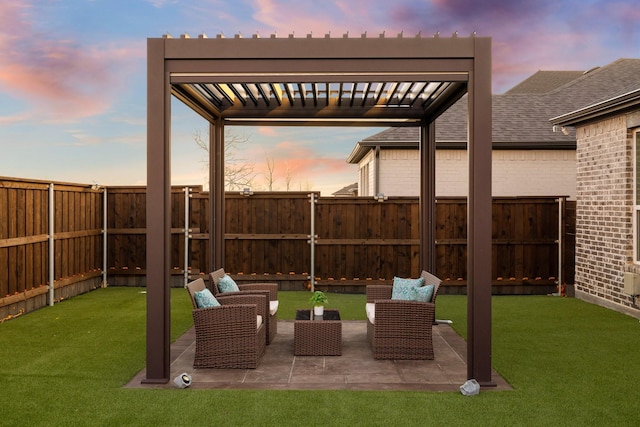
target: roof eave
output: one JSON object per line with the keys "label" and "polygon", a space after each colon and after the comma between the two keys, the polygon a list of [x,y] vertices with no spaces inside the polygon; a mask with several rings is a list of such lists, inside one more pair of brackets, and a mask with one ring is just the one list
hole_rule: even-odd
{"label": "roof eave", "polygon": [[594,104],[585,107],[550,119],[551,123],[558,126],[574,126],[594,119],[599,117],[608,116],[614,114],[618,114],[633,108],[640,106],[640,88],[635,90],[607,100]]}
{"label": "roof eave", "polygon": [[366,154],[369,151],[370,147],[367,147],[363,146],[359,141],[354,147],[347,159],[347,163],[352,164],[358,164]]}
{"label": "roof eave", "polygon": [[[508,142],[493,141],[492,146],[492,150],[576,150],[576,140],[567,140],[565,141],[548,141]],[[395,145],[393,146],[385,145],[384,142],[372,143],[357,143],[347,159],[347,163],[352,164],[358,164],[366,155],[366,154],[377,146],[387,149],[419,149],[419,145],[417,141],[412,144]],[[467,141],[436,141],[436,150],[467,150]]]}
{"label": "roof eave", "polygon": [[386,149],[419,149],[419,141],[394,141],[392,142],[385,140],[368,141],[364,140],[357,142],[349,156],[347,158],[347,162],[351,164],[357,164],[365,157],[368,152],[377,147],[380,147]]}

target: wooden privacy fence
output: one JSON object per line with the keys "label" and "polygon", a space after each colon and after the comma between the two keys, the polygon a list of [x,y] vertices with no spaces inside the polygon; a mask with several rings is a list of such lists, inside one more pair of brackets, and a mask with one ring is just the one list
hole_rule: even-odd
{"label": "wooden privacy fence", "polygon": [[0,318],[4,318],[9,311],[1,307],[13,306],[12,313],[17,314],[94,288],[102,282],[103,258],[103,190],[84,185],[19,180],[10,178],[0,178]]}
{"label": "wooden privacy fence", "polygon": [[[419,206],[417,197],[391,197],[382,202],[369,198],[319,197],[318,193],[286,192],[262,192],[249,195],[227,192],[225,200],[225,269],[240,281],[274,280],[280,282],[282,289],[303,289],[309,287],[311,278],[318,287],[356,292],[369,283],[389,283],[395,275],[416,277],[419,273]],[[493,205],[493,261],[494,293],[545,293],[557,291],[557,282],[573,283],[575,204],[561,197],[533,198],[495,198]],[[109,188],[108,259],[110,282],[143,285],[145,271],[144,220],[145,188]],[[198,187],[173,188],[172,197],[172,262],[176,285],[208,271],[208,195]],[[436,274],[444,279],[450,292],[463,292],[466,284],[466,200],[462,198],[439,198],[436,203]]]}
{"label": "wooden privacy fence", "polygon": [[[419,273],[419,205],[417,197],[391,197],[381,202],[371,198],[347,198],[319,197],[319,193],[287,192],[266,192],[247,195],[227,192],[225,215],[225,269],[241,281],[277,280],[283,289],[306,289],[313,280],[318,288],[358,292],[368,283],[390,283],[394,276],[416,277]],[[12,313],[31,309],[96,287],[107,282],[116,285],[146,285],[146,191],[145,187],[120,187],[98,188],[94,186],[0,178],[0,319],[7,316],[2,307],[12,306]],[[491,266],[495,293],[544,293],[557,291],[557,282],[572,284],[575,246],[575,202],[550,198],[495,198],[493,205],[493,262]],[[187,280],[209,272],[209,195],[199,187],[172,188],[172,276],[177,287]],[[466,200],[462,198],[441,198],[436,201],[436,274],[445,280],[446,292],[462,292],[466,283]]]}

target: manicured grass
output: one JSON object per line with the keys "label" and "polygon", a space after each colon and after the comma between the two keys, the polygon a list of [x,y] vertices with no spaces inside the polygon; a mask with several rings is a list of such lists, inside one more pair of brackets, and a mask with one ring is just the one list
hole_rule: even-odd
{"label": "manicured grass", "polygon": [[[107,288],[92,292],[0,324],[0,425],[146,426],[201,425],[311,426],[442,425],[504,426],[591,425],[634,426],[640,423],[637,407],[640,378],[640,323],[636,319],[573,299],[552,297],[493,297],[493,365],[514,387],[513,391],[485,392],[473,397],[463,397],[461,393],[237,390],[168,389],[164,390],[124,389],[123,385],[145,365],[145,296],[139,288]],[[454,320],[453,326],[464,336],[466,332],[466,297],[438,296],[438,318]],[[175,288],[172,292],[172,337],[177,337],[191,325],[191,310],[186,291]],[[364,295],[330,295],[329,307],[339,307],[344,319],[363,317]],[[291,318],[297,307],[307,307],[308,292],[281,292],[281,318]]]}

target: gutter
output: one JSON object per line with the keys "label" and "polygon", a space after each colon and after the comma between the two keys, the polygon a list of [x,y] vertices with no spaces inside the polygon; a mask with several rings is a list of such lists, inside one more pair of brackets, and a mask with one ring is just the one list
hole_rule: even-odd
{"label": "gutter", "polygon": [[640,102],[640,88],[632,91],[604,101],[595,104],[589,105],[583,108],[549,119],[552,124],[560,126],[575,126],[576,124],[584,122],[594,118],[621,112],[628,109],[637,107]]}

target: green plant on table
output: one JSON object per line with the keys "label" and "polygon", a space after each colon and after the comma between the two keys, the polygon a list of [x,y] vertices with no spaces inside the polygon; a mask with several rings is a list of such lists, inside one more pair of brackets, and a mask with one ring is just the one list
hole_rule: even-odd
{"label": "green plant on table", "polygon": [[314,291],[309,300],[310,303],[314,306],[323,306],[328,303],[328,299],[325,293],[321,291]]}

